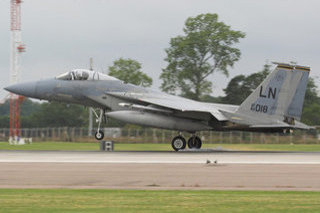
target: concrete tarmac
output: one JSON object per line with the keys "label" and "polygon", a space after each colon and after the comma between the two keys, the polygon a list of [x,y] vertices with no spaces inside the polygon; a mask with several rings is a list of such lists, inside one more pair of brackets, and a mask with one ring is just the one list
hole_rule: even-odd
{"label": "concrete tarmac", "polygon": [[260,153],[252,152],[202,152],[190,153],[184,152],[180,153],[170,152],[78,152],[56,151],[0,151],[0,188],[89,188],[152,189],[203,189],[264,190],[297,190],[320,191],[320,153],[296,153],[264,152]]}

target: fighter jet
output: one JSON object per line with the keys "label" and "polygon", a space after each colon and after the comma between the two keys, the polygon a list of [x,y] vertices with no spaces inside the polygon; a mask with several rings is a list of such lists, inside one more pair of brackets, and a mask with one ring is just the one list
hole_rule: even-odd
{"label": "fighter jet", "polygon": [[[288,132],[294,129],[311,129],[300,121],[310,68],[305,66],[280,63],[275,63],[275,68],[240,106],[234,105],[200,102],[156,91],[127,83],[115,78],[99,72],[82,69],[75,69],[50,79],[24,83],[20,83],[4,88],[10,92],[27,97],[45,100],[79,104],[96,108],[98,111],[94,113],[97,118],[98,126],[95,138],[101,140],[105,137],[101,127],[103,118],[113,118],[128,123],[177,131],[177,136],[172,139],[172,148],[176,151],[185,149],[187,145],[191,148],[201,148],[203,142],[195,133],[199,131],[234,131],[232,130],[263,132]],[[181,132],[189,132],[192,136],[186,141]]]}

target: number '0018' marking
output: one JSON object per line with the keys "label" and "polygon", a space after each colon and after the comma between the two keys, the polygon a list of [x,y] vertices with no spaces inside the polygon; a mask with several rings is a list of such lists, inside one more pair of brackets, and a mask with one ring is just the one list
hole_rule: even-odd
{"label": "number '0018' marking", "polygon": [[251,106],[251,110],[254,111],[258,112],[267,113],[268,111],[268,107],[267,105],[253,104]]}

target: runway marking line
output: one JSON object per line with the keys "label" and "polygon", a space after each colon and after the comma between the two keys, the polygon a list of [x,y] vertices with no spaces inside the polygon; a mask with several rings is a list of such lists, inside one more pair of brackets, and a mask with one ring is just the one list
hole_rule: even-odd
{"label": "runway marking line", "polygon": [[[102,163],[111,163],[126,164],[130,163],[131,164],[206,164],[206,161],[153,161],[108,161],[88,161],[60,160],[55,160],[57,161],[49,160],[36,161],[32,160],[28,161],[29,160],[0,160],[0,163]],[[219,159],[217,165],[226,164],[293,164],[291,165],[298,164],[300,165],[307,164],[315,165],[320,164],[320,162],[316,161],[308,161],[304,162],[296,161],[298,162],[290,161],[292,162],[284,161],[254,161],[250,162],[246,161],[219,161]],[[210,165],[214,165],[214,163],[209,163]]]}

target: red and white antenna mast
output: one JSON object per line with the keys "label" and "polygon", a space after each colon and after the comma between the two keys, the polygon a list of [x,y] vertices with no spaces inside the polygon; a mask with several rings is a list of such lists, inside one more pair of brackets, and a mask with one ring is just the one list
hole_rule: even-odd
{"label": "red and white antenna mast", "polygon": [[[11,44],[10,67],[10,84],[17,84],[20,80],[20,56],[22,52],[25,52],[25,46],[21,40],[21,6],[22,0],[11,0],[10,12],[11,16]],[[9,142],[18,142],[20,138],[20,108],[23,97],[10,93],[10,131]]]}

